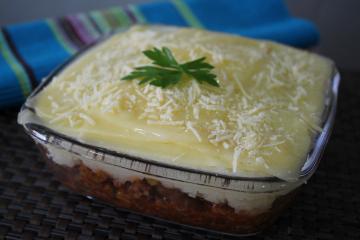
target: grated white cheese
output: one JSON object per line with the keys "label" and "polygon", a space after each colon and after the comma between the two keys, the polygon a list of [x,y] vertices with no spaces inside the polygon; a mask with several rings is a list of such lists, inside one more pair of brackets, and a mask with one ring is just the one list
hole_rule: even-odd
{"label": "grated white cheese", "polygon": [[235,147],[233,155],[232,164],[232,172],[235,173],[237,172],[238,161],[242,151],[241,147],[237,146],[239,147]]}
{"label": "grated white cheese", "polygon": [[188,121],[186,123],[186,128],[192,132],[199,142],[202,142],[202,139],[199,133],[198,132],[193,126],[192,122]]}
{"label": "grated white cheese", "polygon": [[[271,167],[270,155],[274,152],[283,150],[282,143],[295,149],[299,138],[294,132],[292,128],[310,136],[309,132],[322,131],[318,124],[318,112],[321,104],[314,105],[312,101],[322,99],[312,90],[322,85],[323,77],[316,67],[317,61],[313,55],[267,42],[251,42],[250,40],[226,38],[222,35],[195,30],[191,30],[168,27],[135,27],[121,36],[116,35],[103,45],[99,46],[85,62],[79,61],[79,67],[70,70],[68,75],[56,77],[50,85],[54,87],[54,94],[46,96],[51,109],[50,113],[46,113],[50,124],[68,125],[73,128],[97,127],[99,119],[108,117],[127,116],[136,124],[155,125],[154,129],[158,129],[162,126],[172,129],[174,133],[185,131],[191,138],[195,137],[200,146],[212,146],[218,154],[225,153],[231,155],[224,164],[229,171],[236,172],[241,167],[257,165],[267,168]],[[215,67],[212,71],[216,74],[221,86],[217,88],[205,83],[201,84],[188,76],[177,85],[164,89],[147,84],[139,85],[139,80],[129,81],[119,80],[131,72],[136,67],[152,63],[141,52],[154,46],[159,47],[165,46],[171,49],[177,61],[181,63],[203,57]],[[299,118],[304,124],[296,124]]]}
{"label": "grated white cheese", "polygon": [[87,123],[93,126],[97,123],[92,119],[92,118],[87,115],[83,113],[79,113],[79,117],[81,118]]}

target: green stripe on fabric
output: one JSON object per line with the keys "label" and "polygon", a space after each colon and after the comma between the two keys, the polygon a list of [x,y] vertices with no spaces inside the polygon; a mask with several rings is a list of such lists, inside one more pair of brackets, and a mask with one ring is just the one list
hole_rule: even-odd
{"label": "green stripe on fabric", "polygon": [[3,56],[5,60],[8,64],[16,76],[20,86],[24,98],[30,94],[31,90],[31,85],[30,80],[25,71],[23,67],[17,60],[11,51],[2,33],[0,31],[0,52]]}
{"label": "green stripe on fabric", "polygon": [[97,38],[101,35],[100,34],[95,28],[91,22],[86,14],[85,14],[82,13],[77,15],[78,19],[82,22],[87,31],[95,38]]}
{"label": "green stripe on fabric", "polygon": [[184,1],[180,0],[171,0],[171,1],[189,25],[189,26],[197,28],[204,28],[204,26],[202,24],[192,12],[190,8],[188,7]]}
{"label": "green stripe on fabric", "polygon": [[76,51],[76,50],[65,38],[62,34],[61,29],[60,31],[54,19],[46,19],[46,21],[45,21],[53,33],[55,37],[58,42],[69,54],[73,55]]}
{"label": "green stripe on fabric", "polygon": [[133,5],[129,5],[128,7],[129,9],[133,14],[135,16],[138,23],[146,23],[146,19],[145,17],[138,8],[137,6]]}
{"label": "green stripe on fabric", "polygon": [[104,16],[103,16],[101,11],[94,11],[90,13],[91,16],[94,20],[103,33],[108,33],[112,30],[110,26],[106,20]]}
{"label": "green stripe on fabric", "polygon": [[131,21],[128,16],[122,8],[118,7],[114,7],[110,9],[110,10],[114,17],[119,22],[120,28],[126,28],[130,26],[131,25]]}
{"label": "green stripe on fabric", "polygon": [[119,26],[119,22],[117,20],[109,10],[105,10],[107,11],[103,11],[102,14],[105,19],[110,26],[112,30],[117,29]]}

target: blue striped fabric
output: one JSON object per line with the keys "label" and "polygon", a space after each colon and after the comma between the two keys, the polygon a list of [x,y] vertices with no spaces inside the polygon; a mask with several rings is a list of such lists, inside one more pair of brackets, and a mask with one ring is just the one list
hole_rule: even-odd
{"label": "blue striped fabric", "polygon": [[[313,24],[305,20],[291,17],[285,5],[282,1],[274,0],[227,0],[223,1],[191,0],[185,0],[192,10],[194,15],[203,23],[205,28],[217,31],[221,31],[255,38],[272,40],[302,48],[308,47],[314,45],[318,39],[317,31]],[[223,16],[218,16],[219,8],[223,12]]]}
{"label": "blue striped fabric", "polygon": [[4,79],[14,79],[10,81],[0,81],[0,87],[1,91],[0,100],[0,107],[2,107],[7,106],[8,102],[10,101],[15,104],[17,103],[21,103],[23,99],[23,94],[21,90],[21,88],[19,84],[16,80],[16,76],[2,55],[0,55],[0,68],[1,78]]}
{"label": "blue striped fabric", "polygon": [[291,16],[282,0],[223,0],[219,1],[209,0],[161,0],[134,6],[116,7],[105,10],[79,14],[48,20],[40,20],[32,22],[1,27],[0,36],[0,108],[16,105],[20,104],[37,84],[57,66],[63,62],[80,49],[93,41],[102,34],[117,29],[123,30],[133,24],[140,23],[164,24],[180,26],[188,26],[241,35],[255,38],[272,40],[298,47],[306,48],[315,45],[318,40],[318,33],[313,24],[306,20],[295,18]]}
{"label": "blue striped fabric", "polygon": [[[141,12],[147,21],[147,22],[155,24],[164,24],[180,26],[188,26],[187,22],[174,5],[169,1],[159,1],[159,2],[147,4],[140,5],[139,8]],[[156,11],[153,10],[156,9]]]}
{"label": "blue striped fabric", "polygon": [[43,21],[34,21],[36,22],[27,23],[19,25],[15,25],[10,27],[5,27],[9,34],[17,50],[29,67],[33,72],[35,78],[35,82],[40,80],[44,77],[60,63],[67,59],[70,55],[59,43],[56,39],[49,26]]}

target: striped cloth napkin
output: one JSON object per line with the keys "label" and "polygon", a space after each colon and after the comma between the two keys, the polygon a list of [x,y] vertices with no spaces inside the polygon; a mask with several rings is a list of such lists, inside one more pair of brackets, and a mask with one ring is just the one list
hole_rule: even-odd
{"label": "striped cloth napkin", "polygon": [[167,1],[159,1],[138,5],[131,5],[123,7],[114,7],[106,10],[83,13],[56,18],[41,20],[2,27],[0,33],[0,108],[21,104],[37,84],[56,67],[82,48],[95,41],[102,35],[114,31],[121,31],[127,29],[130,25],[138,23],[166,24],[181,26],[189,26],[224,32],[262,39],[268,39],[298,47],[310,47],[318,41],[318,33],[313,24],[305,20],[295,18],[291,16],[282,0],[223,0],[219,1],[207,0],[169,0]]}

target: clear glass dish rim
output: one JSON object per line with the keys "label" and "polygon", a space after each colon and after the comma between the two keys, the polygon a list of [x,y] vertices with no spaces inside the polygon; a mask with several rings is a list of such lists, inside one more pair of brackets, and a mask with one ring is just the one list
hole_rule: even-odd
{"label": "clear glass dish rim", "polygon": [[[274,176],[264,177],[250,177],[233,175],[208,171],[201,169],[195,169],[182,166],[169,164],[154,160],[146,159],[118,152],[108,149],[80,142],[73,138],[60,133],[36,123],[25,123],[23,126],[29,135],[41,141],[45,141],[39,137],[39,134],[50,136],[69,142],[72,144],[91,149],[106,155],[125,158],[160,167],[184,172],[205,175],[211,177],[222,178],[226,181],[234,180],[260,182],[267,182],[288,183],[287,181]],[[340,80],[340,74],[333,63],[333,67],[329,87],[327,91],[322,119],[322,131],[315,136],[313,145],[308,154],[303,166],[299,177],[295,182],[303,182],[310,178],[317,168],[321,159],[322,154],[329,139],[334,124],[337,104],[338,92]],[[50,73],[36,88],[28,97],[27,99],[33,98],[59,74],[80,57],[98,45],[102,43],[112,36],[114,34],[110,34],[85,47],[76,53]],[[20,112],[27,110],[29,110],[36,115],[35,111],[31,106],[27,106],[27,100],[22,106]]]}

